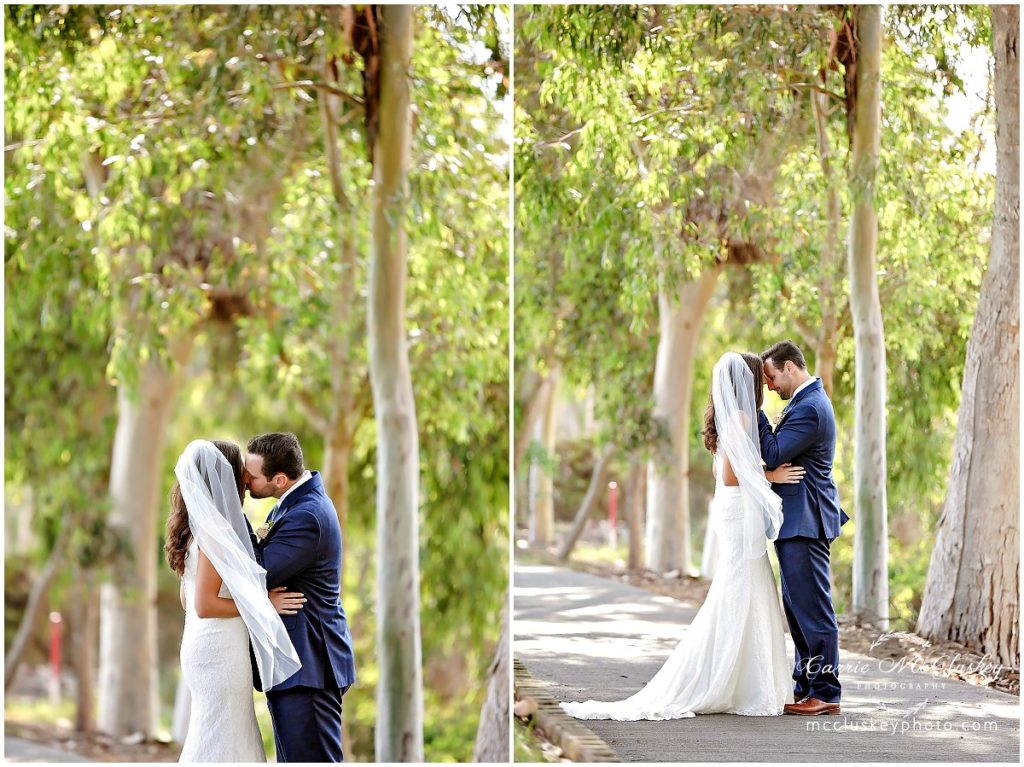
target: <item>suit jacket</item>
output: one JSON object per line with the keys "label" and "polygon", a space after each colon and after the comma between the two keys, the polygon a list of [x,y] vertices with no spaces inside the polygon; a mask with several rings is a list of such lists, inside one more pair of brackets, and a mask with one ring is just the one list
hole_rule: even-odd
{"label": "suit jacket", "polygon": [[312,472],[312,478],[291,492],[273,513],[274,522],[265,538],[255,546],[256,559],[267,570],[267,589],[285,585],[289,590],[303,593],[307,601],[298,614],[281,616],[302,664],[300,671],[272,689],[276,691],[302,686],[320,689],[346,689],[356,679],[351,635],[340,599],[340,580],[342,549],[342,537],[335,507],[325,492],[319,472]]}
{"label": "suit jacket", "polygon": [[791,399],[774,431],[762,410],[759,414],[759,432],[762,457],[768,469],[772,470],[786,462],[805,468],[805,477],[798,484],[773,484],[772,488],[783,500],[783,523],[778,538],[783,539],[799,537],[833,540],[841,534],[841,527],[849,518],[839,506],[838,493],[832,474],[836,436],[835,416],[831,403],[824,391],[820,379],[816,379]]}

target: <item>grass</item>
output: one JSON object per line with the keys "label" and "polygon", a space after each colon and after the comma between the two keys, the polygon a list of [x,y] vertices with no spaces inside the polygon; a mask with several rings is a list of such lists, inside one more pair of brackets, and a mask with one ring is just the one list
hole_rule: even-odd
{"label": "grass", "polygon": [[267,703],[265,694],[260,692],[254,692],[254,701],[257,720],[263,741],[264,749],[268,761],[274,760],[276,756],[276,750],[271,717]]}
{"label": "grass", "polygon": [[72,728],[75,718],[75,701],[69,698],[63,698],[55,705],[47,698],[40,698],[32,699],[21,697],[9,697],[5,699],[4,712],[5,719],[15,722],[29,724],[48,724],[61,727]]}
{"label": "grass", "polygon": [[573,560],[584,563],[617,565],[625,566],[629,554],[628,545],[621,544],[614,549],[606,544],[596,545],[583,542],[578,542],[571,555]]}
{"label": "grass", "polygon": [[[48,725],[58,728],[69,729],[73,727],[76,711],[76,702],[70,698],[61,698],[55,706],[48,698],[30,698],[13,696],[5,699],[4,716],[7,721],[17,724]],[[257,718],[268,760],[272,760],[276,753],[271,718],[264,693],[254,693],[254,701]],[[160,728],[169,739],[171,729],[173,712],[171,708],[165,706],[160,715]]]}

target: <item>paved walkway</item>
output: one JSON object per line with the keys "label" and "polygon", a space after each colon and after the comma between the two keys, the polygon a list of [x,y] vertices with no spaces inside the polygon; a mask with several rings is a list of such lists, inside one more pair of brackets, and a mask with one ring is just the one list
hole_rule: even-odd
{"label": "paved walkway", "polygon": [[[843,715],[811,718],[789,716],[756,718],[714,714],[667,722],[619,722],[594,720],[583,723],[613,748],[623,761],[906,762],[955,761],[1019,763],[1020,706],[1016,696],[901,668],[840,649]],[[514,652],[535,679],[545,682],[556,700],[622,699],[636,691],[651,677],[684,634],[697,608],[612,580],[551,566],[517,564],[514,569]]]}
{"label": "paved walkway", "polygon": [[4,740],[4,761],[26,763],[48,763],[89,762],[90,760],[69,752],[40,745],[23,739],[6,736]]}

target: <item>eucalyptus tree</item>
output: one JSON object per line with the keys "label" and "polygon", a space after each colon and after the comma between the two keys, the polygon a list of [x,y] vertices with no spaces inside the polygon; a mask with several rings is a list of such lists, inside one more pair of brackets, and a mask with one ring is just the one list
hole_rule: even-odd
{"label": "eucalyptus tree", "polygon": [[[157,721],[155,634],[156,520],[165,429],[175,402],[181,364],[188,359],[195,336],[208,321],[222,321],[252,309],[244,294],[270,232],[269,220],[285,178],[306,140],[305,103],[289,90],[276,89],[281,73],[268,60],[282,38],[296,44],[307,36],[311,16],[286,16],[297,23],[284,31],[275,24],[275,9],[133,8],[20,7],[8,10],[8,73],[8,132],[22,147],[15,156],[58,178],[50,204],[71,207],[89,245],[77,256],[95,264],[96,281],[87,288],[108,303],[111,346],[106,373],[117,386],[117,424],[111,449],[111,531],[130,540],[129,551],[112,565],[112,580],[102,587],[99,727],[111,732],[154,734]],[[57,251],[41,251],[36,267]]]}
{"label": "eucalyptus tree", "polygon": [[[772,178],[807,110],[793,95],[803,78],[793,76],[824,60],[824,41],[815,11],[743,8],[595,6],[530,8],[522,34],[538,51],[536,68],[541,108],[552,105],[572,119],[563,135],[545,135],[534,145],[566,153],[559,176],[569,200],[570,238],[557,241],[575,250],[574,257],[616,272],[621,296],[612,302],[624,308],[641,348],[657,326],[651,416],[663,437],[649,468],[647,565],[658,570],[690,570],[688,472],[693,366],[701,324],[724,265],[757,262],[770,252]],[[518,188],[519,199],[530,193]]]}
{"label": "eucalyptus tree", "polygon": [[377,471],[378,644],[381,680],[377,687],[376,756],[383,761],[423,761],[422,663],[420,634],[418,508],[419,462],[418,434],[405,331],[405,294],[407,262],[407,234],[404,223],[408,201],[407,175],[411,126],[408,74],[413,43],[413,9],[409,6],[388,6],[373,14],[379,23],[379,90],[377,134],[371,145],[374,170],[372,225],[373,253],[370,274],[368,322],[371,378],[378,434]]}
{"label": "eucalyptus tree", "polygon": [[506,763],[510,760],[509,743],[509,718],[510,714],[508,681],[510,654],[510,626],[507,607],[503,612],[500,636],[488,674],[488,691],[478,726],[473,753],[473,761],[481,763]]}
{"label": "eucalyptus tree", "polygon": [[[409,363],[415,375],[422,508],[419,541],[423,604],[431,618],[422,625],[425,662],[446,652],[454,640],[475,647],[459,656],[472,670],[482,700],[489,650],[476,649],[498,640],[495,621],[504,585],[505,497],[490,490],[507,482],[503,453],[506,438],[507,332],[507,141],[502,116],[507,46],[500,9],[489,6],[416,9],[410,75],[412,120],[408,203],[402,223],[408,233],[406,316]],[[325,482],[346,527],[347,552],[375,522],[372,502],[361,488],[377,481],[372,459],[379,435],[374,435],[367,344],[367,287],[373,193],[370,136],[379,141],[379,89],[361,74],[376,66],[366,10],[333,9],[325,9],[327,34],[311,47],[318,60],[327,62],[305,88],[320,105],[319,128],[299,173],[287,184],[276,238],[268,245],[272,309],[239,321],[249,342],[241,355],[242,384],[254,393],[272,388],[298,407],[286,415],[308,423],[324,440]],[[373,631],[375,611],[363,607],[360,584],[347,580],[345,591],[357,597],[351,617],[357,630]],[[476,589],[477,599],[466,600],[464,582]],[[346,562],[360,562],[364,553],[353,549]],[[302,261],[288,256],[295,251],[311,254]]]}
{"label": "eucalyptus tree", "polygon": [[875,194],[881,134],[881,94],[882,10],[880,6],[859,6],[854,12],[853,34],[856,40],[856,97],[852,122],[850,181],[853,201],[848,244],[848,266],[850,277],[850,299],[855,341],[856,379],[854,453],[854,496],[857,524],[853,581],[854,611],[858,618],[883,630],[888,629],[888,554],[886,490],[886,374],[884,330],[876,275],[878,228]]}
{"label": "eucalyptus tree", "polygon": [[962,395],[947,496],[933,550],[917,631],[927,638],[956,640],[1014,666],[1019,665],[1019,434],[1017,426],[1020,405],[1019,356],[1019,86],[1019,9],[1013,6],[992,6],[992,43],[995,57],[996,163],[996,191],[990,256],[967,349]]}
{"label": "eucalyptus tree", "polygon": [[[5,151],[5,478],[9,494],[25,493],[45,561],[33,583],[25,613],[5,658],[5,688],[12,684],[54,580],[74,562],[90,572],[118,550],[120,539],[105,531],[106,494],[115,409],[114,391],[107,385],[104,372],[109,359],[109,306],[92,288],[97,276],[95,263],[79,257],[90,247],[90,236],[80,225],[71,201],[59,194],[66,180],[32,160],[33,147],[20,118],[8,101],[5,124],[8,145]],[[12,70],[19,36],[8,15],[6,76],[9,90],[18,82],[19,73]],[[87,593],[81,597],[91,605],[96,595]],[[93,581],[92,571],[80,581]]]}
{"label": "eucalyptus tree", "polygon": [[[987,228],[991,213],[991,176],[978,165],[988,120],[983,109],[962,125],[954,125],[946,114],[968,89],[961,63],[965,51],[977,53],[988,21],[963,8],[905,7],[888,10],[884,18],[885,53],[881,62],[881,140],[874,192],[879,226],[876,278],[884,318],[888,401],[902,403],[889,411],[886,426],[887,501],[902,539],[890,557],[889,567],[899,567],[904,584],[931,550],[924,538],[906,543],[907,531],[928,527],[941,499],[959,392],[947,380],[961,374],[969,319],[973,315],[987,244]],[[836,251],[837,234],[847,226],[855,198],[845,179],[851,156],[839,148],[848,144],[848,88],[854,55],[844,46],[853,36],[850,19],[842,12],[833,21],[829,63],[814,86],[815,131],[801,139],[781,168],[777,186],[780,204],[774,232],[781,262],[755,267],[749,294],[738,300],[749,300],[749,323],[762,327],[750,340],[761,345],[781,337],[793,337],[808,349],[812,368],[829,388],[841,427],[836,469],[843,496],[850,497],[850,433],[854,421],[855,353],[847,271]],[[913,622],[920,590],[908,596],[903,588],[890,600],[893,620]],[[878,568],[887,566],[874,552]]]}

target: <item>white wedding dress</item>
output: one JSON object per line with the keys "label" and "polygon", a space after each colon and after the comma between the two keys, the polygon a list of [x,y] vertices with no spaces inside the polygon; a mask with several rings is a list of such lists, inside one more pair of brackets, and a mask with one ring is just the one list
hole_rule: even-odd
{"label": "white wedding dress", "polygon": [[716,486],[709,522],[717,538],[717,561],[709,593],[690,626],[666,662],[645,687],[625,700],[610,702],[595,701],[560,703],[571,716],[581,719],[610,719],[622,721],[679,719],[707,713],[728,713],[749,716],[772,716],[782,714],[784,704],[793,700],[791,666],[785,646],[783,616],[767,552],[757,560],[743,556],[743,498],[740,488],[724,485],[717,458],[715,462]]}
{"label": "white wedding dress", "polygon": [[185,604],[185,623],[180,652],[181,671],[191,694],[191,708],[187,734],[179,762],[265,762],[266,758],[256,718],[253,697],[253,678],[249,652],[250,642],[248,630],[242,617],[201,619],[195,612],[196,577],[198,560],[198,547],[194,539],[188,549],[183,577]]}

